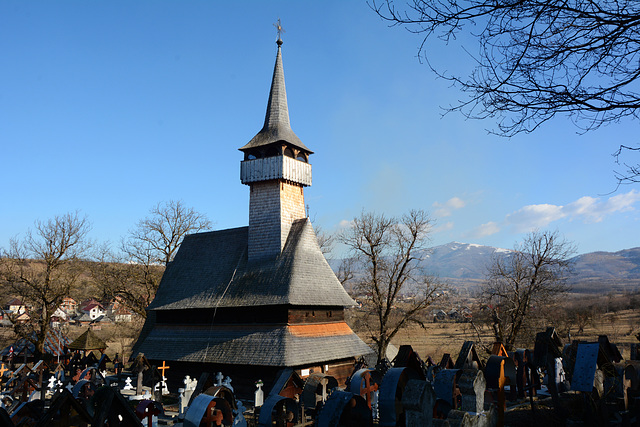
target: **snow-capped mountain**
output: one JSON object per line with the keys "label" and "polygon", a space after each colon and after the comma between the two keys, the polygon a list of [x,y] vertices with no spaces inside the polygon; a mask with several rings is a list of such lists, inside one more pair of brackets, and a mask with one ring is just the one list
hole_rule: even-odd
{"label": "snow-capped mountain", "polygon": [[[572,259],[573,273],[570,282],[575,292],[587,292],[602,293],[640,290],[640,247],[614,252],[596,252],[579,255]],[[486,280],[487,268],[495,257],[508,257],[512,252],[511,250],[481,245],[455,242],[433,247],[424,252],[421,265],[428,273],[456,287],[468,288],[477,286]],[[331,264],[336,269],[339,264],[338,260],[333,260]]]}
{"label": "snow-capped mountain", "polygon": [[470,280],[483,280],[486,274],[487,267],[495,256],[508,256],[511,251],[504,249],[481,245],[456,242],[452,242],[447,244],[434,247],[427,251],[424,257],[422,264],[430,274],[443,278]]}

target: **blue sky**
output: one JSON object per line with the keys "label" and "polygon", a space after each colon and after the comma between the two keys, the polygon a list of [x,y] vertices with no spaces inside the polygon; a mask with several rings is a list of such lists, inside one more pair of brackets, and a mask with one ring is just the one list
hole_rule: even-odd
{"label": "blue sky", "polygon": [[[510,248],[531,228],[557,230],[576,243],[579,254],[598,250],[615,251],[640,245],[640,186],[615,187],[613,153],[620,143],[638,145],[638,123],[627,120],[581,136],[566,118],[559,117],[532,134],[507,139],[487,134],[494,122],[465,120],[459,113],[441,117],[441,108],[465,96],[432,74],[416,57],[419,38],[400,28],[389,28],[361,1],[324,1],[217,2],[213,1],[120,1],[0,2],[0,141],[2,164],[2,196],[0,206],[0,247],[6,247],[11,237],[23,235],[36,220],[79,209],[94,225],[90,236],[99,242],[116,242],[158,202],[179,198],[214,221],[216,230],[248,224],[248,188],[239,182],[239,151],[262,127],[276,50],[274,22],[280,17],[284,28],[283,59],[292,129],[312,151],[313,185],[304,192],[313,217],[325,230],[336,231],[364,209],[396,216],[416,207],[428,210],[436,221],[432,243],[436,245],[456,241]],[[431,45],[434,62],[450,70],[462,70],[471,63],[463,48],[474,51],[474,40],[462,38],[456,46]]]}

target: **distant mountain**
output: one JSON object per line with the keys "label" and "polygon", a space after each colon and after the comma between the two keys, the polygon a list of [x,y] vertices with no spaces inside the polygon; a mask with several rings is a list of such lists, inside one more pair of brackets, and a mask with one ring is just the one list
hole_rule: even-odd
{"label": "distant mountain", "polygon": [[574,258],[574,274],[572,280],[575,291],[582,292],[596,292],[607,293],[612,291],[633,290],[640,290],[640,247],[614,252],[594,252],[581,255]]}
{"label": "distant mountain", "polygon": [[508,256],[511,252],[510,250],[480,245],[456,242],[452,242],[447,244],[434,247],[427,251],[422,262],[423,267],[430,273],[441,278],[447,278],[459,280],[482,280],[485,276],[487,268],[494,256]]}
{"label": "distant mountain", "polygon": [[[614,252],[596,252],[580,255],[573,258],[573,274],[570,282],[575,292],[586,293],[601,293],[640,290],[640,247]],[[429,273],[457,287],[470,288],[477,286],[485,280],[487,269],[495,256],[510,256],[511,250],[480,245],[456,242],[452,242],[447,244],[433,247],[425,253],[422,265]],[[331,263],[335,270],[339,263],[335,261]]]}

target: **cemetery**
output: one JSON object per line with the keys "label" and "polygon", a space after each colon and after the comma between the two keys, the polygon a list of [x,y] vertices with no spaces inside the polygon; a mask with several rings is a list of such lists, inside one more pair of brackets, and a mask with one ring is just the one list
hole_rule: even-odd
{"label": "cemetery", "polygon": [[[532,425],[545,422],[555,425],[638,425],[640,410],[639,368],[640,348],[635,345],[628,361],[623,359],[617,347],[603,335],[593,342],[562,343],[553,327],[537,334],[534,348],[508,352],[497,342],[489,358],[481,358],[472,341],[463,342],[458,355],[445,354],[438,363],[428,357],[424,360],[408,345],[401,346],[393,361],[385,360],[375,366],[368,366],[364,358],[357,361],[343,388],[331,374],[311,373],[303,379],[295,369],[281,369],[272,387],[265,388],[262,381],[256,381],[252,399],[240,398],[234,389],[233,379],[222,372],[198,372],[184,377],[180,387],[168,388],[167,379],[171,364],[152,365],[143,354],[126,363],[119,357],[112,359],[87,345],[80,349],[73,343],[57,354],[49,354],[47,360],[36,360],[26,352],[16,352],[2,359],[0,413],[3,426],[334,426],[483,426]],[[84,337],[84,344],[93,341]]]}

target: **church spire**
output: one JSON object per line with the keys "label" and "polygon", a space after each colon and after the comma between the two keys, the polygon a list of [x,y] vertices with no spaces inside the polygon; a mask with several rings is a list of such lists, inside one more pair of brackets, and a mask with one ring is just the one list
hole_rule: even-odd
{"label": "church spire", "polygon": [[265,121],[263,127],[257,135],[253,137],[249,143],[239,149],[243,152],[279,142],[287,143],[309,154],[313,154],[300,140],[291,128],[290,124],[282,60],[281,47],[283,43],[280,37],[281,27],[278,25],[277,53],[267,107]]}
{"label": "church spire", "polygon": [[248,245],[248,261],[279,256],[284,247],[293,223],[297,220],[306,218],[303,187],[312,185],[312,168],[308,158],[311,152],[297,137],[290,127],[281,51],[282,42],[280,35],[282,30],[278,22],[278,48],[264,125],[258,134],[246,145],[239,149],[244,152],[244,159],[241,163],[240,178],[242,183],[250,186]]}

